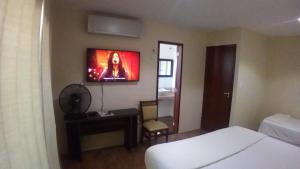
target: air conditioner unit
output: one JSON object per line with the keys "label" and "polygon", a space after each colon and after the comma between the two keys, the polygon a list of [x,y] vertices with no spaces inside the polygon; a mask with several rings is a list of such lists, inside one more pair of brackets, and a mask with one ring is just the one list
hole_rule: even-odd
{"label": "air conditioner unit", "polygon": [[143,25],[141,21],[132,19],[127,19],[116,17],[107,16],[95,15],[89,15],[88,18],[88,32],[91,33],[95,33],[111,35],[123,36],[132,37],[138,38],[141,37],[143,30]]}

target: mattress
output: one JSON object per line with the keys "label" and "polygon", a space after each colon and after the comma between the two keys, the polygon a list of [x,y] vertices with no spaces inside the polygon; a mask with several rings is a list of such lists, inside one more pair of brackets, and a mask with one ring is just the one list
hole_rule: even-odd
{"label": "mattress", "polygon": [[275,114],[275,115],[265,118],[262,122],[259,128],[259,132],[263,133],[267,135],[295,145],[299,147],[300,147],[300,120],[284,114]]}
{"label": "mattress", "polygon": [[183,140],[169,143],[162,144],[150,147],[146,152],[145,157],[146,169],[219,169],[223,168],[238,169],[254,169],[252,168],[261,169],[300,169],[300,148],[284,142],[275,139],[251,130],[239,127],[231,127],[203,135]]}
{"label": "mattress", "polygon": [[206,134],[183,140],[174,142],[156,145],[151,147],[146,151],[145,156],[145,164],[148,169],[186,169],[204,167],[219,160],[221,160],[229,156],[239,152],[257,142],[265,137],[265,135],[251,130],[239,127],[232,127],[220,130]]}
{"label": "mattress", "polygon": [[282,141],[270,137],[266,137],[254,145],[235,155],[229,157],[223,160],[213,164],[202,169],[300,169],[300,148]]}

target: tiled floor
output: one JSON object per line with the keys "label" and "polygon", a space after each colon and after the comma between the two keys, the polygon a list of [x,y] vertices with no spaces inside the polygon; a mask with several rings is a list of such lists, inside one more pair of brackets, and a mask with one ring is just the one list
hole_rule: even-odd
{"label": "tiled floor", "polygon": [[[70,160],[65,156],[62,156],[61,159],[62,169],[145,169],[144,158],[146,147],[144,144],[139,144],[137,148],[130,152],[123,146],[116,147],[99,150],[95,150],[82,153],[83,159],[81,162]],[[172,141],[179,140],[203,134],[203,132],[199,130],[195,130],[190,132],[175,134],[169,136],[169,140]],[[158,141],[163,143],[164,138]]]}

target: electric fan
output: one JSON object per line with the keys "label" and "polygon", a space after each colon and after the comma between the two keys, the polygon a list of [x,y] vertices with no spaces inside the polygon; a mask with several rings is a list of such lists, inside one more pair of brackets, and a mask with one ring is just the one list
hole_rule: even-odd
{"label": "electric fan", "polygon": [[61,92],[59,96],[59,104],[62,110],[65,114],[65,120],[74,120],[86,118],[87,116],[85,112],[87,111],[91,103],[91,95],[89,91],[84,85],[78,84],[73,84],[66,86]]}

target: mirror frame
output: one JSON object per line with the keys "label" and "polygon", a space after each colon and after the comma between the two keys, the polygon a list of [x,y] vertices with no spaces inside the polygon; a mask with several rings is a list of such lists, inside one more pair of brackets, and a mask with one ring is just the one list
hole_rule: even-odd
{"label": "mirror frame", "polygon": [[[173,75],[173,62],[175,62],[171,59],[159,59],[159,65],[158,76],[161,77],[172,77]],[[160,74],[160,67],[161,63],[160,65],[161,62],[169,62],[171,64],[170,69],[170,74],[165,75],[164,73],[164,75]]]}

